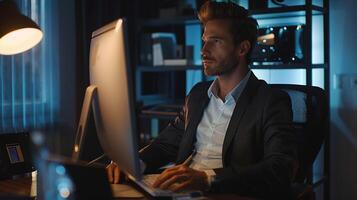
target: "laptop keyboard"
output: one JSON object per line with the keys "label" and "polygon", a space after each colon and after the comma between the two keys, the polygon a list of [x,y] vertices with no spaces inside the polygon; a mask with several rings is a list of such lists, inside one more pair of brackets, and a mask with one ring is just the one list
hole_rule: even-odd
{"label": "laptop keyboard", "polygon": [[160,174],[148,174],[147,176],[146,174],[140,182],[143,184],[147,191],[148,192],[154,196],[169,196],[174,197],[177,199],[190,199],[191,197],[192,192],[194,192],[196,196],[202,196],[202,194],[201,192],[193,191],[189,191],[181,193],[176,193],[169,190],[164,190],[157,188],[153,188],[152,186]]}
{"label": "laptop keyboard", "polygon": [[147,188],[157,195],[170,195],[175,194],[172,191],[160,189],[161,188],[153,188],[153,186],[152,186],[160,174],[149,174],[144,176],[141,182],[145,184]]}
{"label": "laptop keyboard", "polygon": [[147,174],[149,175],[145,175],[143,178],[142,182],[151,187],[152,187],[152,186],[156,180],[159,176],[161,174]]}

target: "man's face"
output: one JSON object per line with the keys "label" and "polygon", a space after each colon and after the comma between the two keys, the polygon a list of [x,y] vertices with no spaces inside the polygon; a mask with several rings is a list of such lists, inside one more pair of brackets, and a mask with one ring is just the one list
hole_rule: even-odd
{"label": "man's face", "polygon": [[218,20],[211,20],[207,22],[204,28],[204,32],[202,38],[204,44],[201,50],[202,60],[203,64],[204,72],[207,76],[217,76],[227,74],[231,72],[239,63],[239,58],[236,53],[237,49],[234,43],[234,40],[231,34],[230,29],[230,23],[226,20],[216,19]]}

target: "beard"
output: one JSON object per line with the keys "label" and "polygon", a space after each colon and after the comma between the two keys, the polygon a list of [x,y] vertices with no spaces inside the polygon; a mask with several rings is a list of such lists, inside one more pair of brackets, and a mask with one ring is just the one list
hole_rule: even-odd
{"label": "beard", "polygon": [[225,61],[217,62],[218,61],[212,58],[205,60],[206,62],[203,63],[203,67],[204,73],[206,76],[219,76],[231,73],[239,64],[239,59],[234,57],[231,57],[231,59],[226,59]]}

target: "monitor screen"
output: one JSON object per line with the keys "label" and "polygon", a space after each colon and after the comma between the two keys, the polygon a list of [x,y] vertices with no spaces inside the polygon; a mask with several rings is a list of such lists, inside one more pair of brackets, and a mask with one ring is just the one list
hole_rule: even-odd
{"label": "monitor screen", "polygon": [[33,165],[30,144],[30,134],[27,132],[18,132],[14,133],[8,133],[0,134],[0,179],[10,178],[14,175],[27,173],[35,170]]}
{"label": "monitor screen", "polygon": [[99,141],[106,155],[121,166],[120,168],[136,179],[141,179],[141,175],[138,155],[137,136],[135,118],[134,95],[133,97],[131,68],[129,62],[128,40],[126,38],[126,21],[123,19],[119,19],[93,32],[91,41],[90,52],[90,84],[97,87],[97,98],[93,98],[93,112]]}
{"label": "monitor screen", "polygon": [[24,158],[21,150],[20,144],[16,143],[18,144],[6,144],[6,148],[8,153],[9,159],[11,164],[22,162],[24,162]]}

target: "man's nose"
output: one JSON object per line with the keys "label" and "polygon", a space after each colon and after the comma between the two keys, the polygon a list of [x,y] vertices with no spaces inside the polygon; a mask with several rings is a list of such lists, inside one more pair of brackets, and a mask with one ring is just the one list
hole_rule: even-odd
{"label": "man's nose", "polygon": [[201,49],[201,56],[202,56],[206,55],[208,51],[207,47],[207,43],[204,43]]}

